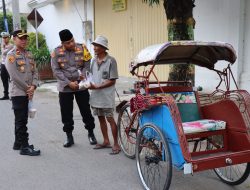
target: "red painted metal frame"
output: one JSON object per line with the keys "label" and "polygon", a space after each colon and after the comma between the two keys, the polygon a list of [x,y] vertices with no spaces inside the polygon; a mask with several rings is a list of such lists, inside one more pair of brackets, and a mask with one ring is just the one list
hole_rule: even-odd
{"label": "red painted metal frame", "polygon": [[211,150],[196,151],[192,151],[191,154],[192,157],[196,156],[200,156],[202,155],[216,153],[220,152],[227,151],[228,147],[227,144],[228,140],[226,132],[226,130],[218,130],[216,131],[210,131],[198,133],[192,134],[186,134],[186,138],[188,139],[203,138],[205,137],[206,138],[217,135],[221,135],[223,138],[223,147],[217,149]]}
{"label": "red painted metal frame", "polygon": [[225,161],[229,158],[233,161],[233,165],[238,164],[250,162],[250,157],[249,159],[250,154],[250,150],[245,150],[247,151],[236,152],[232,153],[228,152],[221,152],[224,154],[216,155],[215,155],[211,157],[208,156],[203,158],[193,159],[192,161],[193,167],[193,171],[195,172],[202,171],[210,169],[218,168],[228,166]]}
{"label": "red painted metal frame", "polygon": [[[248,92],[243,90],[239,90],[229,64],[223,71],[212,69],[220,76],[220,81],[216,89],[212,94],[199,96],[195,91],[198,106],[201,112],[201,116],[205,119],[216,119],[226,121],[227,127],[225,130],[209,132],[205,132],[196,134],[189,134],[185,135],[183,129],[180,114],[177,106],[173,98],[164,96],[165,97],[156,97],[149,94],[153,92],[158,93],[192,91],[192,87],[183,85],[185,83],[176,83],[168,86],[167,84],[172,82],[160,82],[154,72],[155,65],[153,62],[147,71],[145,66],[141,75],[139,71],[139,66],[133,73],[138,77],[139,81],[135,85],[135,89],[136,93],[135,97],[131,99],[131,110],[135,112],[139,113],[146,109],[150,109],[151,107],[165,104],[169,107],[175,126],[184,158],[188,163],[192,163],[194,172],[228,166],[225,161],[228,158],[232,159],[233,164],[237,164],[250,162],[250,96]],[[217,150],[210,150],[199,152],[190,152],[188,148],[188,139],[208,137],[212,135],[222,135],[224,140],[223,141],[224,147]],[[231,83],[232,78],[237,90],[230,91]],[[145,94],[140,94],[140,88],[145,88]],[[149,80],[151,75],[157,80],[153,82]],[[224,84],[226,91],[219,89],[223,83]],[[158,85],[158,87],[149,87],[153,83]],[[208,100],[208,104],[203,102],[204,98]],[[202,102],[198,101],[201,96]]]}

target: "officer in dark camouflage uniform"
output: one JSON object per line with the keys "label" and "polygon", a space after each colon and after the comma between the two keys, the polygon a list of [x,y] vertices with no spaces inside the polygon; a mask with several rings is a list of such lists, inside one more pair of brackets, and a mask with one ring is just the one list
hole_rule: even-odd
{"label": "officer in dark camouflage uniform", "polygon": [[37,80],[37,73],[35,67],[35,63],[33,57],[31,53],[25,49],[27,45],[28,34],[23,30],[17,30],[13,32],[13,38],[15,46],[7,55],[6,60],[6,67],[8,72],[10,76],[10,94],[15,117],[15,140],[13,148],[15,150],[20,150],[20,155],[26,155],[35,156],[40,155],[40,150],[36,150],[33,145],[29,145],[28,140],[29,135],[27,131],[28,115],[28,106],[29,100],[32,100],[34,93],[38,83]]}
{"label": "officer in dark camouflage uniform", "polygon": [[53,72],[56,77],[58,82],[59,100],[61,111],[62,123],[64,124],[63,131],[66,132],[67,138],[66,142],[64,143],[64,147],[71,147],[74,143],[72,132],[74,128],[73,111],[73,101],[75,97],[77,103],[82,117],[82,121],[85,123],[85,127],[88,131],[88,139],[92,145],[97,143],[93,130],[95,129],[94,119],[91,113],[89,102],[89,94],[88,89],[83,89],[79,90],[79,86],[78,84],[81,78],[85,77],[86,71],[89,71],[90,67],[90,62],[91,56],[84,44],[79,44],[75,43],[72,33],[66,29],[59,32],[60,39],[63,44],[55,49],[51,56],[52,57],[51,62]]}

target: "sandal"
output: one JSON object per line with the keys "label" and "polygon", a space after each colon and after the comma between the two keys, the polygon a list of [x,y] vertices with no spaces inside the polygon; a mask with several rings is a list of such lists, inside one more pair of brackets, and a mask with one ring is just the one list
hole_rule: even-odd
{"label": "sandal", "polygon": [[121,150],[119,149],[112,149],[112,150],[113,151],[108,154],[113,155],[119,154]]}
{"label": "sandal", "polygon": [[107,148],[111,148],[113,147],[109,144],[96,144],[96,146],[92,149],[102,149]]}

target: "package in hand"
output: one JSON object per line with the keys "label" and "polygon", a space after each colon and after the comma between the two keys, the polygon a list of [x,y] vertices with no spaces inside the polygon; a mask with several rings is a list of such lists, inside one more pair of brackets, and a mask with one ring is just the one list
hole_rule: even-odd
{"label": "package in hand", "polygon": [[93,84],[92,78],[92,74],[90,72],[86,71],[86,73],[85,77],[86,75],[85,79],[81,80],[79,84],[79,89],[85,88],[89,88],[91,86],[91,82]]}

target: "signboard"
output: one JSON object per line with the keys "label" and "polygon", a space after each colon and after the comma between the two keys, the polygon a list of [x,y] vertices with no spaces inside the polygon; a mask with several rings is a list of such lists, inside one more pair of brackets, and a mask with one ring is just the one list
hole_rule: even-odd
{"label": "signboard", "polygon": [[117,11],[122,11],[126,10],[126,0],[112,0],[112,10]]}
{"label": "signboard", "polygon": [[42,17],[36,9],[34,8],[31,13],[27,16],[27,20],[31,23],[34,28],[36,28],[42,23],[43,19]]}
{"label": "signboard", "polygon": [[42,17],[36,9],[34,8],[31,13],[27,16],[27,19],[32,25],[36,30],[36,46],[37,50],[39,48],[38,45],[38,34],[37,30],[38,26],[42,23],[43,19]]}

